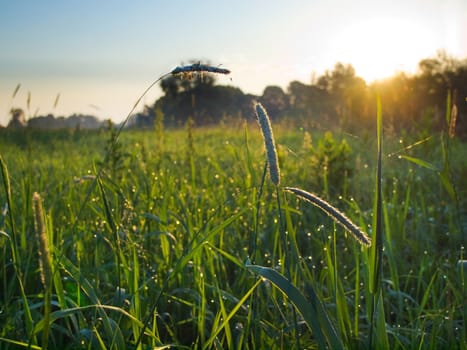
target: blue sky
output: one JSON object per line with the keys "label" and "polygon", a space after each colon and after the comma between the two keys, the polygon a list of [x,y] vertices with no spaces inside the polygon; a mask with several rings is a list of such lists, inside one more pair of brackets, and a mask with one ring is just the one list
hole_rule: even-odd
{"label": "blue sky", "polygon": [[[414,72],[419,59],[434,56],[439,48],[458,58],[467,58],[467,0],[404,0],[382,1],[373,0],[337,1],[272,0],[266,1],[241,0],[229,1],[158,1],[41,0],[0,0],[0,124],[6,125],[11,107],[23,108],[28,116],[48,114],[67,115],[75,112],[90,114],[119,121],[125,117],[139,96],[151,82],[181,63],[193,59],[204,60],[231,69],[230,78],[218,77],[218,83],[239,86],[244,92],[260,94],[267,85],[278,85],[284,88],[294,79],[309,84],[313,73],[319,75],[339,61],[353,64],[358,74],[369,81],[389,76],[398,70]],[[162,93],[156,86],[142,102],[150,105]],[[13,99],[13,91],[19,82],[22,87]],[[59,92],[61,97],[56,108],[54,102]],[[26,100],[29,92],[31,97],[28,109]]]}

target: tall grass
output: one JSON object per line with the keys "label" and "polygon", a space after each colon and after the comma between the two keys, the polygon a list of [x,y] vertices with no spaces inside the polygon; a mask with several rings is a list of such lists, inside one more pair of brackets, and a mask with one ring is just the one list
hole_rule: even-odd
{"label": "tall grass", "polygon": [[[183,348],[275,349],[282,348],[339,348],[354,349],[382,347],[398,349],[465,348],[465,278],[456,265],[462,254],[465,213],[453,214],[454,203],[438,173],[402,158],[386,157],[400,148],[398,139],[386,136],[382,149],[382,107],[377,108],[378,136],[373,140],[345,138],[352,153],[346,153],[346,167],[350,167],[344,188],[339,177],[327,176],[327,190],[310,178],[321,173],[318,143],[324,136],[308,129],[308,144],[304,144],[304,131],[274,125],[275,157],[264,153],[265,138],[255,123],[244,123],[244,133],[226,129],[163,130],[163,144],[158,144],[151,132],[90,132],[75,131],[67,136],[44,132],[28,138],[29,146],[22,145],[11,133],[0,139],[2,178],[0,228],[1,293],[0,348]],[[32,200],[34,191],[40,195],[52,266],[49,317],[45,311],[46,297],[41,280]],[[463,208],[466,168],[463,160],[467,147],[455,137],[449,143],[450,182],[459,192],[459,208]],[[401,155],[443,165],[443,144],[434,136],[425,142],[401,151]],[[369,250],[354,239],[346,239],[340,216],[323,212],[330,204],[373,241]],[[280,167],[280,180],[269,181],[271,167],[264,167],[265,157],[269,165],[276,158]],[[308,193],[328,204],[317,209],[305,200]],[[339,148],[341,134],[327,135],[327,146]],[[121,152],[120,166],[112,170],[109,152]],[[340,166],[328,164],[328,176]],[[185,152],[191,141],[190,160]],[[121,146],[111,149],[108,140]],[[295,194],[283,190],[300,189]],[[413,145],[419,140],[405,140]]]}

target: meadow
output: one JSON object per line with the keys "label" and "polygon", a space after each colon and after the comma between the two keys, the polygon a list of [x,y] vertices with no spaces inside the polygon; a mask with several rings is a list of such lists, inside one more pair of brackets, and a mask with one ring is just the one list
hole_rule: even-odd
{"label": "meadow", "polygon": [[[0,151],[2,166],[0,194],[0,349],[272,349],[313,348],[466,349],[466,273],[459,261],[465,258],[467,167],[465,142],[443,134],[399,136],[386,131],[381,155],[382,173],[378,178],[378,141],[376,129],[365,136],[349,135],[339,131],[309,130],[283,123],[272,124],[280,169],[280,183],[273,183],[265,165],[265,149],[260,129],[253,117],[233,125],[197,128],[191,124],[176,130],[123,131],[116,142],[116,130],[84,131],[1,130]],[[372,247],[363,246],[324,212],[286,190],[290,186],[312,192],[334,205],[373,239]],[[374,244],[377,231],[381,240],[381,275],[375,277]],[[382,195],[377,196],[379,178]]]}

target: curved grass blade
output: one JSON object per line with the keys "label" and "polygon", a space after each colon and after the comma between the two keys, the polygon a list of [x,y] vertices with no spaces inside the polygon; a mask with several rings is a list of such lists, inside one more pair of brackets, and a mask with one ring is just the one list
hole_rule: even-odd
{"label": "curved grass blade", "polygon": [[188,247],[192,247],[191,250],[187,250],[177,261],[173,269],[166,276],[162,287],[152,304],[149,310],[150,310],[146,318],[143,323],[143,327],[138,338],[137,338],[135,347],[138,347],[141,342],[142,338],[149,323],[154,314],[160,299],[167,289],[170,279],[178,273],[188,262],[195,254],[200,249],[213,237],[220,232],[237,219],[246,211],[246,209],[242,209],[221,224],[210,231],[197,242],[196,241],[200,233],[200,232],[194,237]]}
{"label": "curved grass blade", "polygon": [[6,343],[11,344],[13,345],[15,349],[23,348],[28,349],[38,350],[42,350],[42,347],[34,345],[29,344],[21,341],[11,339],[0,337],[0,343]]}
{"label": "curved grass blade", "polygon": [[13,214],[11,188],[8,167],[0,154],[0,166],[8,208],[8,218],[10,223],[10,227],[12,235],[11,237],[7,235],[9,239],[12,253],[13,265],[18,282],[24,307],[24,313],[26,329],[28,334],[31,335],[31,345],[37,344],[37,339],[32,335],[33,327],[33,321],[31,312],[23,283],[23,278],[20,266],[21,265],[18,250],[17,232]]}
{"label": "curved grass blade", "polygon": [[328,348],[326,344],[333,349],[345,349],[335,330],[325,309],[311,285],[309,287],[312,301],[310,303],[301,292],[288,280],[278,272],[271,268],[254,265],[251,265],[247,260],[246,268],[262,277],[267,279],[279,288],[290,300],[302,315],[307,325],[312,331],[318,342],[320,348]]}
{"label": "curved grass blade", "polygon": [[[121,308],[109,305],[102,305],[98,304],[96,305],[88,305],[84,306],[65,309],[56,311],[51,313],[50,318],[50,322],[51,324],[58,320],[77,314],[90,309],[105,309],[111,311],[116,312],[127,318],[136,324],[140,327],[143,326],[142,322],[138,319],[125,310]],[[40,332],[45,325],[42,318],[35,326],[34,332],[36,333]]]}
{"label": "curved grass blade", "polygon": [[82,290],[89,298],[93,304],[98,305],[97,310],[99,315],[102,320],[103,326],[108,339],[112,341],[111,347],[114,347],[120,349],[125,349],[126,347],[124,339],[120,328],[115,326],[110,318],[105,311],[105,306],[101,304],[94,287],[82,274],[80,270],[65,256],[61,255],[58,259],[60,264],[63,268],[75,281],[79,282]]}
{"label": "curved grass blade", "polygon": [[238,311],[243,305],[250,296],[255,289],[257,288],[261,281],[262,280],[258,280],[248,291],[238,302],[228,315],[224,318],[222,323],[213,331],[210,337],[204,345],[202,349],[206,349],[210,347],[216,338],[220,331],[226,327],[232,318]]}
{"label": "curved grass blade", "polygon": [[403,159],[407,160],[419,166],[429,169],[433,171],[438,171],[438,169],[432,164],[428,162],[421,159],[405,155],[400,155],[399,157]]}

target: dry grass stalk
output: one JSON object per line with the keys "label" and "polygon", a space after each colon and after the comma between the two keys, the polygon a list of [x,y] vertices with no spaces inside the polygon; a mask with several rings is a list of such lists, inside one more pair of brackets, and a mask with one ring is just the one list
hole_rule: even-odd
{"label": "dry grass stalk", "polygon": [[96,177],[95,175],[84,175],[84,176],[77,178],[79,177],[74,177],[73,179],[74,183],[76,183],[80,184],[86,181],[93,181],[97,178]]}
{"label": "dry grass stalk", "polygon": [[36,233],[39,243],[39,263],[41,275],[41,280],[45,288],[49,287],[52,277],[52,268],[51,263],[52,261],[49,248],[49,242],[45,224],[44,220],[44,216],[41,197],[37,192],[34,192],[33,197],[33,209],[34,213],[35,229]]}
{"label": "dry grass stalk", "polygon": [[371,246],[371,239],[343,213],[326,201],[317,196],[316,195],[297,188],[287,187],[284,189],[295,194],[299,197],[307,201],[321,209],[335,221],[343,227],[352,234],[355,239],[361,244],[367,246]]}
{"label": "dry grass stalk", "polygon": [[271,180],[274,185],[278,186],[280,182],[280,172],[278,158],[273,134],[269,116],[264,108],[260,103],[255,103],[255,109],[256,113],[258,122],[260,126],[265,144],[267,159],[269,170]]}
{"label": "dry grass stalk", "polygon": [[18,92],[21,86],[20,82],[19,85],[18,83],[12,95],[13,100],[14,99]]}
{"label": "dry grass stalk", "polygon": [[449,128],[449,137],[453,138],[455,135],[455,130],[457,118],[458,110],[456,104],[453,104],[451,111],[450,123]]}

